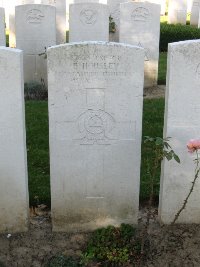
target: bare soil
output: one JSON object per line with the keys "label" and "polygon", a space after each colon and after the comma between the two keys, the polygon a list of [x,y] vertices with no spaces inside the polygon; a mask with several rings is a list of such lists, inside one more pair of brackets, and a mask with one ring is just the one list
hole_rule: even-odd
{"label": "bare soil", "polygon": [[144,91],[144,98],[147,99],[159,98],[163,98],[165,96],[165,92],[166,86],[164,85],[158,85],[153,87],[147,88],[145,88]]}
{"label": "bare soil", "polygon": [[[5,264],[6,267],[43,267],[54,255],[62,254],[76,258],[80,258],[81,252],[88,239],[89,235],[88,233],[67,234],[65,233],[52,233],[51,226],[50,212],[45,212],[41,211],[39,215],[32,215],[31,218],[29,230],[27,233],[16,234],[12,235],[8,238],[7,234],[0,235],[0,261]],[[157,209],[155,208],[151,211],[154,215],[151,219],[147,237],[145,244],[147,253],[144,257],[144,263],[139,266],[150,267],[188,267],[192,266],[196,267],[200,267],[200,225],[184,225],[166,226],[162,227],[157,220]],[[147,211],[143,208],[141,209],[139,220],[139,228],[138,232],[142,231],[145,225],[145,218]],[[127,265],[130,267],[133,265]]]}

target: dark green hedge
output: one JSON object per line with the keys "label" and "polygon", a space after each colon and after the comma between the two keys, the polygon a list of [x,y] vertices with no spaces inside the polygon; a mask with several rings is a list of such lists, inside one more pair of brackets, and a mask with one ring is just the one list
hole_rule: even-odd
{"label": "dark green hedge", "polygon": [[163,52],[167,51],[168,47],[168,43],[176,42],[180,41],[196,39],[200,39],[200,29],[197,28],[189,25],[179,25],[181,24],[174,25],[165,23],[161,23],[160,34],[160,51]]}

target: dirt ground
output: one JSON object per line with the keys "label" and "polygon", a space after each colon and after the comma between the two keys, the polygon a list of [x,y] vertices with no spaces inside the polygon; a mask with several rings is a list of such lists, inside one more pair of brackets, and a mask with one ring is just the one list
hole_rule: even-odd
{"label": "dirt ground", "polygon": [[153,87],[149,88],[145,88],[144,91],[144,96],[145,100],[147,97],[147,99],[160,98],[165,96],[165,92],[166,86],[164,85],[160,85]]}
{"label": "dirt ground", "polygon": [[[46,262],[55,255],[61,254],[78,258],[80,255],[82,250],[88,239],[89,233],[80,234],[52,233],[50,212],[45,210],[42,205],[41,208],[37,210],[38,215],[32,214],[30,221],[29,231],[26,233],[10,235],[9,237],[8,233],[0,235],[0,261],[7,267],[43,267]],[[155,208],[151,211],[154,215],[151,220],[148,232],[148,238],[146,242],[146,249],[147,253],[143,267],[200,267],[200,225],[188,225],[162,226],[158,223],[157,216],[157,209]],[[163,86],[158,86],[158,87],[145,90],[144,95],[145,98],[155,98],[164,97],[165,87]],[[140,210],[139,223],[139,231],[143,229],[145,225],[145,217],[147,213],[144,207]]]}
{"label": "dirt ground", "polygon": [[[59,254],[63,254],[67,256],[79,257],[84,246],[88,239],[89,234],[87,233],[76,234],[56,233],[52,233],[51,226],[50,212],[41,213],[41,215],[35,216],[31,216],[29,231],[27,233],[10,235],[9,239],[7,234],[0,235],[0,261],[4,263],[6,267],[43,267],[46,262],[52,257]],[[161,227],[157,220],[157,209],[155,208],[151,211],[154,215],[150,222],[150,226],[148,232],[148,238],[146,241],[146,248],[147,254],[145,257],[145,261],[142,267],[192,267],[200,267],[200,225],[179,225],[168,227]],[[139,231],[144,228],[145,222],[146,211],[143,207],[140,211],[139,222]]]}

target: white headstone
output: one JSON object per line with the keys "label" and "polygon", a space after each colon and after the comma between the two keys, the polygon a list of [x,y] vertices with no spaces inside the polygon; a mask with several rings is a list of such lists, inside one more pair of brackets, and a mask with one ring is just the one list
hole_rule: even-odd
{"label": "white headstone", "polygon": [[150,0],[148,1],[152,3],[159,4],[161,6],[160,13],[161,15],[165,15],[166,5],[166,0]]}
{"label": "white headstone", "polygon": [[53,230],[60,231],[90,230],[107,225],[118,225],[123,222],[137,224],[140,176],[141,136],[142,118],[144,50],[137,47],[115,43],[93,42],[82,42],[84,43],[69,44],[48,49],[49,114],[50,128],[51,187]]}
{"label": "white headstone", "polygon": [[52,5],[56,7],[56,19],[57,37],[57,44],[67,43],[66,42],[66,0],[40,0],[42,5],[43,4]]}
{"label": "white headstone", "polygon": [[109,41],[118,42],[119,40],[119,35],[120,19],[120,3],[123,3],[128,1],[126,0],[107,0],[107,3],[109,7],[110,15],[112,19],[115,24],[115,31],[110,33],[109,39],[111,40]]}
{"label": "white headstone", "polygon": [[2,6],[5,10],[5,14],[6,28],[9,29],[9,17],[10,9],[11,1],[4,0],[3,2],[2,0]]}
{"label": "white headstone", "polygon": [[200,0],[194,0],[191,11],[190,24],[190,25],[197,26],[198,26],[199,17],[200,7]]}
{"label": "white headstone", "polygon": [[70,4],[79,3],[87,2],[88,3],[92,2],[97,3],[107,4],[107,0],[67,0],[66,5],[66,13],[67,11],[66,15],[67,19],[67,23],[66,25],[68,31],[69,29],[69,8]]}
{"label": "white headstone", "polygon": [[55,7],[56,9],[56,24],[57,34],[56,38],[57,40],[57,44],[65,43],[66,41],[66,0],[15,0],[15,3],[12,4],[12,8],[10,10],[10,14],[9,27],[10,31],[9,40],[9,46],[11,47],[15,47],[16,45],[15,26],[15,6],[25,4],[40,4],[51,5]]}
{"label": "white headstone", "polygon": [[[160,13],[161,15],[165,15],[166,7],[166,0],[145,0],[148,2],[152,3],[159,4],[161,8],[160,9]],[[144,0],[131,0],[134,2],[144,2]],[[128,3],[128,0],[127,1]]]}
{"label": "white headstone", "polygon": [[169,0],[168,5],[168,23],[171,24],[186,24],[187,12],[187,0]]}
{"label": "white headstone", "polygon": [[22,5],[16,7],[16,47],[22,49],[24,52],[24,70],[25,82],[32,82],[34,81],[41,82],[41,79],[47,82],[47,73],[46,64],[45,49],[56,44],[56,11],[55,7],[48,5],[36,5]]}
{"label": "white headstone", "polygon": [[9,233],[27,231],[28,213],[29,202],[28,195],[27,162],[26,149],[25,124],[24,111],[24,97],[23,74],[23,56],[22,51],[3,47],[0,47],[0,233],[4,232]]}
{"label": "white headstone", "polygon": [[159,51],[160,22],[160,5],[155,4],[147,2],[129,2],[121,4],[120,13],[120,42],[134,45],[145,48],[145,81],[144,83],[145,87],[149,87],[153,86],[157,84],[158,69]]}
{"label": "white headstone", "polygon": [[76,4],[70,4],[69,23],[69,42],[90,41],[109,41],[109,13],[107,5],[96,3],[80,3]]}
{"label": "white headstone", "polygon": [[[162,170],[160,194],[159,213],[160,220],[167,225],[172,222],[175,215],[181,207],[191,187],[195,172],[194,170],[195,166],[193,160],[195,159],[195,155],[188,153],[186,145],[190,139],[199,139],[200,125],[200,105],[199,101],[200,95],[200,40],[194,40],[192,41],[188,41],[169,44],[168,55],[167,87],[166,92],[165,117],[164,137],[171,137],[171,144],[174,150],[179,156],[181,161],[180,165],[174,161],[170,161],[164,160]],[[199,203],[200,197],[200,184],[198,180],[184,211],[181,214],[178,221],[180,223],[200,223],[200,207]]]}
{"label": "white headstone", "polygon": [[6,42],[5,29],[5,13],[4,8],[0,8],[0,46],[6,46]]}

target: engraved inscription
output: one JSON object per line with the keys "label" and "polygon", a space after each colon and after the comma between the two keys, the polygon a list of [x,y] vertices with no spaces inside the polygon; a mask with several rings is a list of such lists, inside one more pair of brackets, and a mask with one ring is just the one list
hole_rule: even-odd
{"label": "engraved inscription", "polygon": [[108,133],[110,133],[114,126],[115,122],[114,118],[108,113],[103,110],[97,110],[89,109],[78,117],[78,124],[79,130],[83,137],[82,138],[82,143],[80,144],[100,144],[104,145],[109,143]]}
{"label": "engraved inscription", "polygon": [[83,24],[90,25],[94,25],[96,23],[97,19],[97,11],[90,9],[83,9],[80,13],[80,20]]}
{"label": "engraved inscription", "polygon": [[133,21],[142,22],[146,22],[148,19],[150,15],[149,10],[147,8],[139,7],[134,10],[133,11],[131,15],[131,17]]}
{"label": "engraved inscription", "polygon": [[41,24],[45,16],[43,14],[40,10],[36,9],[32,9],[28,11],[26,17],[27,22],[31,24]]}

